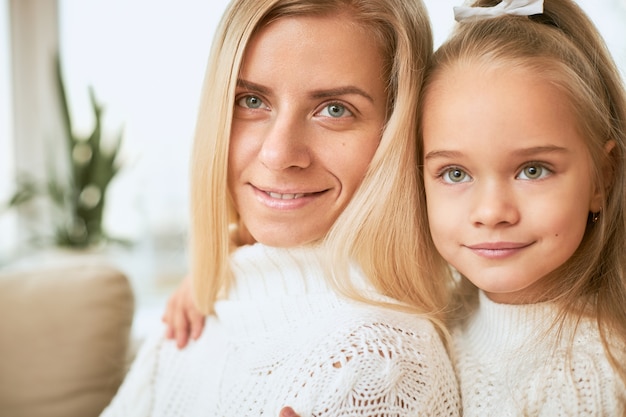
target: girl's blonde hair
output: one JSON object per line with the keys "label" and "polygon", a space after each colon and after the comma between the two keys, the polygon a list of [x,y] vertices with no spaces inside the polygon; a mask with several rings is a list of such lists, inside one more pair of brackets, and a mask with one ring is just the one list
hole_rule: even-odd
{"label": "girl's blonde hair", "polygon": [[388,93],[388,109],[387,122],[377,150],[358,190],[322,242],[328,250],[328,278],[336,288],[352,298],[374,302],[347,279],[349,267],[354,260],[376,289],[397,301],[393,306],[430,315],[438,323],[447,300],[446,282],[422,275],[424,268],[417,261],[419,242],[417,238],[418,220],[415,208],[417,201],[417,168],[415,147],[417,103],[425,69],[432,53],[432,36],[427,12],[421,0],[239,0],[232,2],[222,19],[214,40],[206,75],[192,156],[191,189],[192,210],[191,233],[191,270],[199,308],[206,313],[212,313],[216,299],[230,286],[232,279],[229,264],[229,252],[238,244],[231,239],[231,229],[238,224],[238,216],[227,188],[227,160],[235,87],[246,45],[259,28],[277,19],[308,15],[327,16],[345,13],[373,34],[377,42],[370,47],[380,47],[383,53]]}
{"label": "girl's blonde hair", "polygon": [[[452,36],[435,52],[422,94],[428,94],[432,85],[452,66],[467,63],[487,66],[516,67],[530,70],[560,89],[570,102],[570,108],[578,122],[579,133],[585,138],[594,170],[592,174],[597,188],[602,194],[602,208],[598,222],[594,222],[590,212],[585,234],[580,245],[572,257],[550,277],[551,282],[546,298],[559,304],[561,313],[555,325],[560,327],[567,318],[579,318],[587,314],[597,318],[604,347],[614,367],[626,383],[626,374],[623,347],[626,343],[626,168],[624,164],[626,140],[626,97],[620,74],[599,32],[583,11],[572,0],[544,0],[544,13],[531,16],[505,16],[481,21],[465,21],[457,25]],[[462,277],[459,291],[461,303],[470,306],[475,302],[477,290],[469,281]],[[437,253],[427,227],[420,230],[425,250]],[[425,195],[421,177],[419,207],[423,218],[427,216]],[[473,5],[480,7],[497,5],[499,0],[479,0]],[[616,339],[621,348],[617,349],[609,342]],[[420,161],[424,157],[419,145]]]}

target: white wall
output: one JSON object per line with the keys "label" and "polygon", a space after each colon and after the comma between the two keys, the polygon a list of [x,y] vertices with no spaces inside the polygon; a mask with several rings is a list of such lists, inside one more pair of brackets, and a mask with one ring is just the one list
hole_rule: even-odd
{"label": "white wall", "polygon": [[[124,125],[123,169],[109,190],[105,221],[110,232],[118,236],[145,242],[166,242],[185,233],[187,225],[188,161],[202,78],[212,36],[228,0],[59,0],[60,47],[70,103],[79,130],[89,130],[92,123],[87,94],[87,86],[93,86],[99,100],[105,104],[105,128],[112,136]],[[0,200],[6,191],[7,181],[12,175],[12,156],[11,131],[8,85],[6,0],[0,0],[0,92],[0,167]],[[595,21],[604,35],[616,59],[626,74],[626,0],[580,0],[581,4]],[[454,24],[452,8],[462,0],[425,0],[433,22],[436,47],[443,41]],[[0,219],[0,252],[10,232]]]}
{"label": "white wall", "polygon": [[113,135],[120,126],[124,126],[123,169],[111,186],[106,216],[108,229],[114,234],[139,240],[148,233],[168,233],[185,227],[187,217],[187,166],[201,83],[213,33],[227,1],[104,0],[74,1],[62,0],[60,4],[61,52],[72,108],[84,130],[91,127],[86,87],[94,86],[97,97],[106,104],[105,125]]}
{"label": "white wall", "polygon": [[[626,77],[626,0],[577,0],[578,3],[594,22],[603,36],[614,57],[621,69],[623,75]],[[433,25],[433,29],[436,47],[443,42],[455,23],[452,10],[454,6],[462,4],[464,0],[424,0],[429,11]]]}
{"label": "white wall", "polygon": [[[213,32],[226,5],[226,0],[197,1],[135,0],[85,0],[81,1],[61,0],[61,45],[65,68],[71,91],[70,98],[74,110],[78,115],[87,108],[86,85],[94,85],[97,94],[107,105],[106,126],[112,129],[125,124],[124,169],[110,191],[108,220],[111,228],[130,237],[159,229],[178,228],[185,224],[187,213],[187,163],[203,71]],[[613,0],[588,0],[580,2],[600,23],[600,27],[610,38],[614,51],[623,64],[625,58],[626,20],[626,9],[617,14],[618,3]],[[434,24],[435,44],[440,45],[454,23],[452,9],[460,0],[425,0]],[[76,118],[89,127],[88,114]]]}

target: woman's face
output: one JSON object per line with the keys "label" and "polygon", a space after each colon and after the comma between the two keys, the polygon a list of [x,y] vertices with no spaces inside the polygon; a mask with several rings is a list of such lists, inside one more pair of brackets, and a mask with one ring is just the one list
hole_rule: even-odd
{"label": "woman's face", "polygon": [[323,237],[349,202],[360,183],[378,145],[386,119],[387,102],[381,53],[373,36],[344,15],[327,17],[292,17],[280,19],[262,28],[251,40],[244,56],[236,93],[229,157],[229,188],[244,228],[243,243],[261,242],[268,245],[284,247],[305,244]]}

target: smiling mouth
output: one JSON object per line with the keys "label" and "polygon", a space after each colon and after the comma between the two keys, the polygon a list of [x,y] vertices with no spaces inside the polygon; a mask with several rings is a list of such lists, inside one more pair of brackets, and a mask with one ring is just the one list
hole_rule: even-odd
{"label": "smiling mouth", "polygon": [[522,249],[527,247],[531,245],[531,243],[481,243],[483,244],[471,245],[466,245],[469,249],[481,251],[492,251],[496,252],[501,251],[509,251]]}
{"label": "smiling mouth", "polygon": [[482,244],[465,246],[477,255],[490,259],[504,259],[519,253],[525,249],[532,245],[532,243],[523,244],[511,243],[484,243]]}
{"label": "smiling mouth", "polygon": [[273,191],[264,190],[260,188],[253,186],[256,190],[263,193],[273,199],[278,200],[294,200],[309,197],[313,197],[321,195],[329,191],[331,189],[326,189],[319,191],[306,192],[292,193],[284,193]]}
{"label": "smiling mouth", "polygon": [[264,192],[272,198],[284,200],[291,200],[299,198],[301,198],[307,195],[308,194],[302,193],[290,193],[284,194],[273,192]]}

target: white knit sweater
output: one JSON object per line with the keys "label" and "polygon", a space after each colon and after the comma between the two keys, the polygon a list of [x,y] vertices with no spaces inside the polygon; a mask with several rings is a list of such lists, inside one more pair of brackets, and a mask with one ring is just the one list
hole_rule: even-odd
{"label": "white knit sweater", "polygon": [[458,386],[451,362],[443,345],[431,322],[422,317],[345,300],[335,295],[321,276],[320,254],[309,248],[277,249],[257,244],[240,248],[233,254],[232,262],[236,283],[227,300],[216,303],[216,317],[208,317],[201,338],[181,351],[160,336],[145,342],[125,381],[111,404],[101,416],[108,417],[278,416],[281,407],[289,405],[302,416],[458,416],[460,407]]}
{"label": "white knit sweater", "polygon": [[[557,343],[556,330],[550,330],[550,326],[557,313],[555,306],[549,303],[526,305],[510,305],[493,303],[481,292],[479,308],[463,327],[453,333],[455,363],[461,386],[463,401],[463,415],[467,417],[480,416],[543,416],[547,417],[572,416],[624,416],[626,412],[626,388],[608,362],[599,338],[597,326],[593,320],[584,319],[574,334],[573,326],[563,329],[563,338]],[[566,354],[571,348],[571,356]]]}

